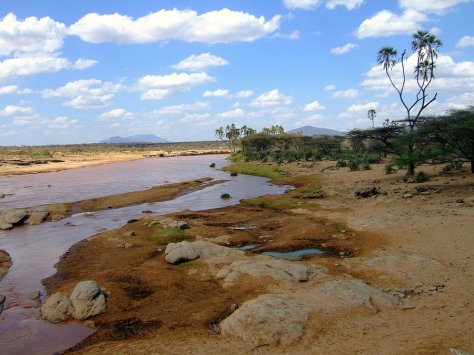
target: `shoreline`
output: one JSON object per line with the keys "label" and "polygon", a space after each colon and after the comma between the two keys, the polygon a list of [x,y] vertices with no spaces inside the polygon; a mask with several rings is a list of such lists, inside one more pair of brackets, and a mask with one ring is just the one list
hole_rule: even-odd
{"label": "shoreline", "polygon": [[[356,350],[373,354],[379,348],[392,349],[398,353],[442,353],[452,347],[470,351],[474,344],[466,329],[474,327],[470,314],[474,311],[468,303],[474,289],[466,278],[474,277],[473,246],[468,234],[473,228],[474,178],[467,173],[439,174],[440,167],[425,167],[433,179],[423,184],[408,184],[401,181],[402,174],[382,175],[383,165],[378,165],[371,171],[348,172],[331,168],[331,162],[319,164],[298,163],[292,165],[293,177],[283,179],[286,183],[299,182],[296,189],[281,196],[265,196],[242,201],[241,205],[200,212],[182,212],[160,217],[147,216],[117,230],[101,233],[75,245],[69,254],[56,265],[58,273],[44,280],[48,292],[69,290],[81,279],[95,279],[110,292],[109,311],[94,318],[98,332],[71,350],[80,354],[113,353],[120,350],[140,353],[194,350],[198,352],[224,351],[230,346],[237,352],[250,352],[265,338],[266,328],[272,329],[272,319],[266,319],[263,328],[244,322],[235,334],[213,335],[204,325],[230,317],[226,310],[232,303],[244,308],[266,295],[277,294],[307,310],[301,321],[305,330],[297,335],[298,343],[282,341],[294,328],[283,329],[275,343],[271,340],[264,348],[273,353],[350,353]],[[229,286],[215,267],[227,269],[243,263],[249,267],[258,262],[265,250],[288,251],[309,247],[335,250],[334,254],[325,253],[290,263],[313,269],[311,278],[303,283],[287,281],[274,276],[245,276],[246,268],[239,271],[240,282]],[[164,249],[167,243],[181,241],[225,246],[229,255],[213,261],[203,257],[175,267],[164,262]],[[369,302],[385,297],[398,305],[389,307],[373,306],[342,299],[339,291],[326,300],[323,286],[354,287],[360,281],[371,288],[365,291],[354,288],[344,292],[375,292]],[[149,227],[151,221],[162,218],[183,220],[190,226],[181,235],[161,240],[150,239],[152,235],[161,235],[161,226]],[[140,319],[137,330],[123,333],[119,343],[114,337],[122,319]],[[373,198],[355,198],[353,192],[375,184],[380,191]],[[229,247],[252,245],[257,247],[236,257]],[[87,265],[98,259],[101,263],[87,269],[77,268],[79,260]],[[231,225],[251,225],[248,231],[230,231]],[[112,248],[118,242],[132,244],[131,248]],[[119,280],[133,280],[131,290]],[[316,169],[323,172],[317,175],[303,175]],[[351,343],[331,341],[351,337]],[[113,269],[120,259],[124,270]],[[412,338],[413,326],[418,330],[417,340]],[[146,288],[145,297],[134,298],[143,291],[142,286]],[[148,328],[143,324],[157,324],[161,325]],[[435,330],[432,326],[434,317],[438,325]],[[264,262],[273,266],[271,257]],[[311,335],[324,332],[324,337]],[[279,311],[288,312],[289,305]],[[462,314],[456,310],[467,308]]]}

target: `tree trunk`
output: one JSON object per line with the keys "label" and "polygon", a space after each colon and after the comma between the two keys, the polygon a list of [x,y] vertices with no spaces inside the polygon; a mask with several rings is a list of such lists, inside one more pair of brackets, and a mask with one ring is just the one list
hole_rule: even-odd
{"label": "tree trunk", "polygon": [[415,171],[415,168],[413,156],[413,144],[414,143],[410,142],[408,144],[408,156],[407,171],[407,175],[409,176],[413,176]]}

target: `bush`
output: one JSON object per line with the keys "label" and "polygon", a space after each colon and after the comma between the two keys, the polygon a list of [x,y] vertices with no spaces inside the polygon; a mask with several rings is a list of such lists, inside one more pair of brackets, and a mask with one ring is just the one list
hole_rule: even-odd
{"label": "bush", "polygon": [[455,169],[458,170],[462,169],[463,165],[463,162],[461,161],[455,161],[453,164]]}
{"label": "bush", "polygon": [[385,174],[390,175],[388,174],[393,174],[394,172],[393,166],[392,164],[388,164],[386,165],[385,166]]}
{"label": "bush", "polygon": [[355,171],[359,170],[360,161],[359,157],[355,156],[353,156],[349,158],[348,165],[350,169],[350,171]]}
{"label": "bush", "polygon": [[422,171],[420,171],[415,175],[414,182],[416,183],[420,183],[425,182],[429,180],[429,175],[426,173]]}
{"label": "bush", "polygon": [[238,173],[234,171],[233,170],[230,174],[230,176],[238,176]]}
{"label": "bush", "polygon": [[363,163],[363,170],[371,170],[370,162],[368,158],[366,157],[365,156]]}
{"label": "bush", "polygon": [[231,198],[230,194],[226,193],[222,193],[224,194],[221,194],[220,198],[223,199],[229,199]]}
{"label": "bush", "polygon": [[446,173],[450,172],[453,167],[454,166],[450,163],[448,164],[447,164],[443,167],[442,171],[445,173]]}
{"label": "bush", "polygon": [[212,163],[209,165],[211,168],[215,168],[216,164],[214,163]]}
{"label": "bush", "polygon": [[346,161],[347,160],[341,159],[339,159],[336,164],[336,167],[347,167],[348,165]]}

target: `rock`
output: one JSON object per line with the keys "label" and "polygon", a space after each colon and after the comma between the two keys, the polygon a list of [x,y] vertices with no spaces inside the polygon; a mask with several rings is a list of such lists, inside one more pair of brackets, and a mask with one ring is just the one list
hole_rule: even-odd
{"label": "rock", "polygon": [[136,235],[137,234],[133,231],[128,231],[130,232],[125,232],[123,235],[123,236],[128,237],[132,237]]}
{"label": "rock", "polygon": [[371,286],[360,280],[354,279],[344,279],[340,280],[330,280],[317,289],[328,296],[338,298],[357,305],[364,305],[371,308],[379,308],[383,307],[390,308],[394,307],[396,303],[395,299],[376,288]]}
{"label": "rock", "polygon": [[72,314],[75,319],[82,320],[87,319],[87,318],[104,312],[106,308],[106,300],[104,295],[101,291],[100,286],[94,281],[82,281],[77,284],[72,293],[70,299],[74,309]]}
{"label": "rock", "polygon": [[183,221],[176,220],[170,219],[160,219],[159,222],[162,225],[169,228],[178,228],[183,230],[188,228],[188,226],[187,222]]}
{"label": "rock", "polygon": [[0,315],[2,312],[4,307],[5,299],[6,301],[6,296],[2,295],[0,295]]}
{"label": "rock", "polygon": [[36,291],[30,294],[30,299],[33,300],[38,300],[40,298],[41,294],[41,292],[40,291]]}
{"label": "rock", "polygon": [[5,196],[5,194],[1,193],[0,194],[0,199],[3,199]]}
{"label": "rock", "polygon": [[165,253],[165,261],[171,264],[176,264],[197,259],[200,256],[199,249],[193,246],[193,244],[186,241],[184,241],[177,243],[169,243],[166,248]]}
{"label": "rock", "polygon": [[406,193],[402,195],[402,198],[406,199],[414,197],[412,196],[414,195],[410,193]]}
{"label": "rock", "polygon": [[37,225],[43,223],[46,219],[48,217],[49,213],[48,211],[32,211],[29,216],[25,223],[29,224],[30,225]]}
{"label": "rock", "polygon": [[55,222],[68,217],[63,214],[59,213],[52,213],[50,216],[50,220],[53,222]]}
{"label": "rock", "polygon": [[13,228],[13,225],[0,220],[0,230],[8,230]]}
{"label": "rock", "polygon": [[26,210],[23,210],[19,209],[21,210],[7,210],[3,212],[3,216],[1,218],[4,222],[13,225],[21,224],[28,216],[28,212],[27,214]]}
{"label": "rock", "polygon": [[221,334],[235,336],[256,347],[267,345],[274,345],[278,344],[287,345],[297,341],[304,333],[304,328],[308,318],[308,312],[303,305],[297,304],[286,295],[268,294],[264,294],[253,300],[247,301],[227,318],[220,323]]}
{"label": "rock", "polygon": [[263,258],[253,258],[236,261],[227,266],[224,266],[217,274],[218,278],[224,279],[224,286],[229,286],[235,283],[241,276],[246,275],[258,278],[263,277],[270,277],[278,281],[301,282],[307,281],[311,273],[311,270],[303,264],[274,259],[270,257],[266,258],[262,257]]}
{"label": "rock", "polygon": [[357,191],[355,192],[355,196],[361,198],[366,198],[374,196],[379,194],[380,193],[377,187],[373,186],[371,186]]}
{"label": "rock", "polygon": [[67,320],[70,314],[71,315],[73,311],[73,307],[69,298],[63,293],[59,292],[47,297],[41,308],[41,317],[53,323],[56,323]]}
{"label": "rock", "polygon": [[128,219],[127,224],[129,224],[134,223],[138,221],[139,220],[134,218],[129,220]]}
{"label": "rock", "polygon": [[144,214],[151,214],[154,212],[150,210],[142,210],[144,211],[140,211]]}

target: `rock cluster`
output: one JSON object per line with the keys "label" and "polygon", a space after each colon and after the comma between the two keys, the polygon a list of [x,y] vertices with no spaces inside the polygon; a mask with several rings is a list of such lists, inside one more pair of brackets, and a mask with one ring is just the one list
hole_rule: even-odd
{"label": "rock cluster", "polygon": [[46,298],[41,308],[41,317],[53,323],[56,323],[67,320],[71,316],[75,319],[80,320],[84,320],[92,316],[102,313],[106,310],[106,298],[99,285],[94,281],[81,281],[76,286],[69,297],[64,293],[61,292],[55,293]]}
{"label": "rock cluster", "polygon": [[368,198],[380,194],[380,192],[378,188],[374,186],[370,186],[362,189],[355,192],[355,196],[361,198]]}
{"label": "rock cluster", "polygon": [[13,228],[16,226],[21,225],[26,223],[32,225],[40,224],[45,221],[49,214],[49,211],[34,210],[30,211],[25,209],[11,209],[0,212],[0,230],[8,230]]}

